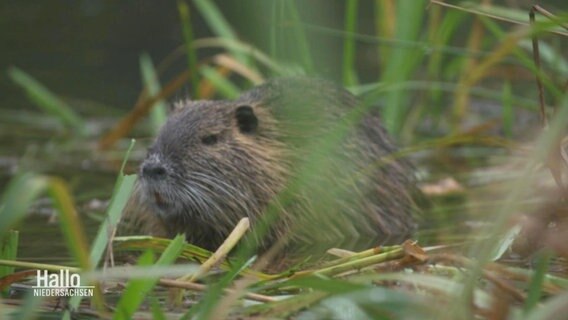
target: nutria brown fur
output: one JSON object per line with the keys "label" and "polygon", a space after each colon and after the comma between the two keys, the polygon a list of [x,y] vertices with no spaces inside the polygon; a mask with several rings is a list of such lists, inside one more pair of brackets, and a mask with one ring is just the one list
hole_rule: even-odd
{"label": "nutria brown fur", "polygon": [[[302,78],[291,78],[270,81],[243,94],[235,101],[183,101],[161,130],[140,169],[137,185],[126,211],[125,216],[144,216],[151,230],[162,230],[168,237],[184,232],[189,242],[211,250],[218,247],[241,218],[250,217],[253,224],[269,210],[278,217],[261,243],[268,244],[280,239],[312,243],[334,239],[372,237],[390,234],[405,234],[414,229],[412,214],[415,207],[413,197],[416,192],[413,167],[403,158],[385,164],[379,160],[397,151],[383,127],[376,111],[371,109],[358,116],[354,112],[360,104],[357,98],[345,90],[325,81]],[[356,119],[355,123],[348,124],[349,119]]]}

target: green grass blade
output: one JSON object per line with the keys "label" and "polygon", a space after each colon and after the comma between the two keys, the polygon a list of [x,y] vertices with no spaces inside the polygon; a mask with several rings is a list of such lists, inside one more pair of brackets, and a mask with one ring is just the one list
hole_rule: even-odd
{"label": "green grass blade", "polygon": [[231,99],[238,98],[240,94],[240,89],[220,74],[214,68],[205,66],[200,69],[203,76],[210,81],[219,92],[225,97]]}
{"label": "green grass blade", "polygon": [[86,135],[85,123],[82,118],[75,113],[72,108],[32,77],[28,74],[16,67],[11,67],[8,71],[10,78],[25,91],[29,99],[45,112],[54,116],[61,121],[62,124],[67,127],[82,135]]}
{"label": "green grass blade", "polygon": [[[562,77],[568,77],[568,60],[565,59],[562,52],[560,52],[550,45],[545,42],[541,41],[539,45],[540,56],[542,64],[550,70],[558,74]],[[524,49],[528,52],[532,52],[532,41],[527,40],[519,42],[519,46]]]}
{"label": "green grass blade", "polygon": [[[154,284],[156,281],[144,279],[137,279],[133,280],[130,280],[122,293],[121,298],[117,304],[113,317],[114,320],[130,319],[141,303],[142,303],[145,296]],[[136,266],[150,266],[154,264],[154,251],[148,250],[139,257]]]}
{"label": "green grass blade", "polygon": [[342,280],[317,276],[307,276],[302,278],[285,281],[279,284],[279,286],[287,286],[303,288],[309,288],[309,289],[322,291],[333,294],[341,294],[364,289],[370,287],[367,285]]}
{"label": "green grass blade", "polygon": [[[482,4],[478,2],[468,1],[462,3],[462,8],[471,13],[506,21],[524,25],[529,24],[528,14],[528,10],[511,8],[512,7],[505,7],[493,5]],[[562,13],[556,17],[557,23],[549,29],[551,31],[566,34],[566,29],[562,28],[558,23],[566,23],[568,17]],[[535,22],[540,23],[549,21],[551,20],[538,13],[535,16]]]}
{"label": "green grass blade", "polygon": [[[136,140],[132,140],[123,160],[120,171],[115,184],[107,212],[106,218],[103,224],[101,225],[93,243],[90,254],[90,259],[93,265],[94,266],[98,265],[108,245],[108,241],[110,240],[110,235],[116,226],[121,216],[124,207],[134,186],[136,179],[135,175],[124,176],[124,168],[131,152]],[[75,296],[70,299],[69,306],[73,309],[77,308],[82,300],[82,296]],[[70,313],[66,312],[64,319],[70,319]]]}
{"label": "green grass blade", "polygon": [[67,186],[65,182],[58,178],[50,178],[49,181],[48,191],[54,201],[54,205],[57,209],[59,213],[59,222],[68,247],[72,256],[82,269],[89,270],[91,267],[90,259],[88,254],[89,250],[84,230],[81,224],[76,211],[74,202]]}
{"label": "green grass blade", "polygon": [[[0,237],[0,259],[9,260],[14,260],[17,258],[17,254],[19,235],[18,231],[14,230],[10,230],[5,236]],[[15,268],[11,266],[0,266],[0,278],[11,274],[14,272]],[[8,288],[2,292],[2,296],[6,297],[9,291]]]}
{"label": "green grass blade", "polygon": [[513,106],[513,101],[512,103],[513,98],[511,85],[510,81],[506,81],[503,87],[502,108],[502,124],[504,133],[506,137],[511,138],[513,134],[514,115]]}
{"label": "green grass blade", "polygon": [[[89,246],[86,238],[84,229],[81,224],[77,213],[73,199],[65,182],[58,178],[50,178],[49,184],[47,189],[59,213],[59,220],[62,232],[68,248],[75,261],[80,267],[82,271],[90,271],[94,266],[91,261],[89,254]],[[100,310],[104,307],[103,297],[100,290],[95,290],[94,298],[92,301],[93,305]],[[66,311],[62,317],[67,318],[68,311]]]}
{"label": "green grass blade", "polygon": [[236,33],[223,16],[219,9],[213,1],[207,0],[192,0],[208,24],[215,34],[221,37],[227,38],[235,40],[237,39]]}
{"label": "green grass blade", "polygon": [[543,251],[538,257],[536,268],[532,278],[530,282],[527,299],[526,299],[523,310],[526,315],[535,308],[539,302],[541,298],[542,294],[542,287],[547,273],[552,255],[549,251]]}
{"label": "green grass blade", "polygon": [[151,307],[152,319],[155,320],[167,320],[167,318],[158,300],[158,299],[153,298],[152,300],[151,298]]}
{"label": "green grass blade", "polygon": [[[38,315],[40,311],[44,297],[28,294],[24,299],[22,304],[16,313],[12,314],[10,319],[26,320],[29,319],[38,319]],[[4,315],[2,310],[0,311],[0,315]]]}
{"label": "green grass blade", "polygon": [[136,180],[136,175],[124,175],[124,169],[126,162],[135,143],[135,140],[132,140],[123,160],[120,171],[114,186],[113,192],[107,211],[105,222],[101,225],[93,243],[91,254],[91,259],[95,265],[99,264],[103,254],[107,247],[110,237],[110,233],[116,226],[122,214],[122,211],[127,202],[132,191]]}
{"label": "green grass blade", "polygon": [[494,244],[492,252],[490,254],[490,261],[496,261],[508,252],[511,247],[516,239],[518,238],[521,233],[522,229],[519,225],[515,225],[508,230],[504,231],[500,235],[498,239],[493,239],[496,240],[492,243]]}
{"label": "green grass blade", "polygon": [[91,258],[95,264],[99,262],[108,244],[109,236],[110,238],[109,232],[115,228],[120,218],[123,209],[126,204],[133,189],[136,179],[136,175],[127,175],[125,176],[121,176],[118,186],[118,190],[112,196],[107,213],[107,218],[101,226],[93,244],[93,248],[91,254]]}
{"label": "green grass blade", "polygon": [[[226,20],[218,8],[213,1],[207,0],[193,0],[193,2],[207,23],[210,28],[212,29],[213,33],[220,37],[232,40],[238,40],[236,34],[233,29]],[[239,52],[235,51],[231,51],[231,54],[239,61],[248,65],[247,60],[248,62],[247,56]]]}
{"label": "green grass blade", "polygon": [[293,42],[287,45],[293,45],[297,48],[299,56],[301,60],[301,64],[307,74],[312,74],[315,70],[312,56],[307,36],[302,23],[295,1],[285,1],[286,8],[293,25]]}
{"label": "green grass blade", "polygon": [[[159,280],[155,278],[153,279],[136,279],[129,281],[117,305],[113,319],[123,319],[127,320],[132,318],[133,313],[137,310],[142,303],[145,297],[152,289]],[[156,266],[165,266],[174,262],[182,251],[185,240],[185,235],[179,235],[171,241],[170,244],[155,263]],[[153,264],[153,253],[148,251],[139,258],[138,265],[149,265]]]}
{"label": "green grass blade", "polygon": [[347,9],[345,15],[345,31],[349,34],[344,38],[343,55],[343,86],[352,86],[357,84],[355,62],[355,40],[353,35],[357,30],[357,18],[358,0],[349,0],[347,3]]}
{"label": "green grass blade", "polygon": [[[158,78],[153,62],[148,54],[143,54],[140,59],[140,67],[144,82],[144,86],[147,91],[147,97],[155,96],[161,91],[161,87]],[[157,135],[162,125],[165,123],[167,118],[166,105],[163,100],[157,100],[150,112],[150,117],[152,129],[155,135]]]}
{"label": "green grass blade", "polygon": [[559,295],[551,298],[546,301],[541,307],[532,309],[535,310],[523,319],[528,320],[548,320],[565,319],[565,317],[568,313],[568,291],[567,291]]}
{"label": "green grass blade", "polygon": [[47,178],[30,173],[26,173],[17,176],[9,183],[3,195],[0,208],[0,217],[2,217],[2,222],[0,225],[0,236],[3,236],[14,224],[25,216],[29,207],[36,198],[45,190],[46,190],[49,182]]}
{"label": "green grass blade", "polygon": [[184,44],[185,44],[188,62],[188,67],[192,86],[191,87],[192,96],[194,99],[198,99],[198,88],[199,80],[197,66],[197,55],[196,50],[193,44],[194,42],[193,32],[191,24],[189,6],[183,1],[178,1],[178,7],[182,28],[184,40]]}
{"label": "green grass blade", "polygon": [[[273,58],[278,57],[278,43],[277,39],[279,38],[279,26],[278,22],[281,14],[284,10],[283,9],[283,2],[279,0],[271,1],[271,19],[272,23],[270,25],[269,51],[270,56]],[[274,70],[272,70],[275,74]]]}
{"label": "green grass blade", "polygon": [[[425,1],[419,0],[400,0],[395,2],[397,6],[396,15],[395,36],[398,41],[414,41],[420,37],[423,26],[422,22],[426,5]],[[389,61],[382,77],[382,81],[388,85],[395,84],[399,84],[409,79],[413,73],[419,67],[424,55],[420,50],[410,50],[406,48],[398,47],[393,47],[390,52]],[[406,113],[409,107],[409,99],[408,95],[402,92],[396,93],[392,92],[387,94],[383,116],[387,130],[392,134],[398,135],[402,127]]]}
{"label": "green grass blade", "polygon": [[[542,78],[545,88],[551,92],[555,98],[560,99],[563,95],[564,92],[555,85],[546,74],[536,69],[532,56],[532,46],[530,46],[530,51],[526,52],[518,48],[512,51],[512,54],[517,58],[519,63],[535,74],[539,74]],[[482,21],[485,27],[498,39],[504,39],[507,35],[501,28],[499,24],[494,21],[483,16],[480,16],[480,21]],[[551,28],[555,24],[552,22],[545,22],[543,23],[535,24],[534,27],[535,32],[542,32]],[[520,40],[519,44],[522,48],[524,42]]]}
{"label": "green grass blade", "polygon": [[234,268],[227,273],[216,283],[211,286],[199,303],[190,309],[184,318],[189,319],[209,319],[216,306],[220,301],[219,297],[222,295],[223,289],[227,287],[241,272],[249,267],[255,260],[255,257],[240,263],[235,264]]}

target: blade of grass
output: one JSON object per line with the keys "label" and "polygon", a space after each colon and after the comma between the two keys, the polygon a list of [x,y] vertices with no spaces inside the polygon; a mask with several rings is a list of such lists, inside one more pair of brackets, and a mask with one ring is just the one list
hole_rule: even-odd
{"label": "blade of grass", "polygon": [[99,263],[108,244],[112,231],[118,223],[122,214],[122,211],[128,200],[131,192],[133,189],[136,179],[136,175],[124,175],[124,168],[136,141],[132,139],[129,147],[125,154],[121,168],[114,187],[112,196],[107,210],[105,222],[101,225],[93,243],[91,254],[90,256],[92,261],[95,265]]}
{"label": "blade of grass", "polygon": [[227,318],[225,317],[216,317],[211,315],[216,311],[227,314],[228,310],[220,310],[215,308],[221,301],[220,297],[224,290],[242,271],[246,269],[255,261],[255,257],[252,258],[247,260],[242,263],[238,264],[226,274],[216,283],[210,286],[209,290],[206,293],[202,300],[185,314],[184,318],[189,319],[216,319]]}
{"label": "blade of grass", "polygon": [[[458,11],[454,11],[444,12],[442,19],[441,7],[436,6],[429,9],[430,13],[429,22],[431,26],[428,28],[429,36],[429,42],[436,48],[442,47],[448,44],[454,35],[459,29],[459,25],[464,22],[466,15]],[[449,78],[452,76],[448,74],[448,63],[442,51],[438,50],[433,50],[429,58],[427,69],[429,78],[433,81],[437,81],[444,75]],[[429,90],[430,98],[427,103],[423,108],[427,112],[435,116],[433,118],[437,123],[443,118],[442,114],[445,110],[442,101],[442,91],[433,88]]]}
{"label": "blade of grass", "polygon": [[[49,184],[47,189],[54,201],[55,206],[58,210],[59,214],[59,222],[68,248],[75,261],[80,267],[82,271],[89,271],[94,267],[88,254],[89,249],[84,230],[77,214],[73,200],[65,182],[58,178],[50,178]],[[98,287],[94,295],[92,302],[98,310],[104,310],[104,303],[102,293]]]}
{"label": "blade of grass", "polygon": [[433,305],[431,300],[421,296],[405,294],[393,289],[382,287],[371,287],[366,289],[340,294],[338,294],[327,297],[315,306],[299,313],[299,318],[322,318],[343,319],[345,318],[374,320],[375,319],[440,319],[435,314],[436,309]]}
{"label": "blade of grass", "polygon": [[503,87],[502,106],[502,119],[503,125],[502,123],[504,133],[507,138],[512,138],[513,130],[514,119],[513,102],[512,103],[513,98],[511,85],[510,81],[505,82]]}
{"label": "blade of grass", "polygon": [[29,262],[13,260],[0,260],[0,265],[10,266],[18,268],[33,269],[40,269],[55,272],[66,269],[74,273],[80,272],[80,268],[77,268],[60,265],[48,264],[43,263]]}
{"label": "blade of grass", "polygon": [[[0,259],[9,260],[14,260],[17,258],[17,254],[19,235],[18,231],[14,230],[9,230],[5,236],[0,237]],[[0,266],[0,279],[11,274],[14,272],[15,268],[10,266]],[[2,296],[6,297],[9,292],[9,288],[7,288],[1,292]]]}
{"label": "blade of grass", "polygon": [[245,315],[254,316],[262,315],[259,318],[272,319],[287,319],[292,317],[290,316],[300,310],[305,309],[328,296],[328,294],[324,292],[316,291],[314,292],[309,292],[300,294],[281,301],[256,305],[249,307],[245,310]]}
{"label": "blade of grass", "polygon": [[[557,98],[562,96],[562,91],[557,88],[547,76],[538,70],[534,65],[532,57],[518,48],[518,44],[523,42],[520,40],[526,38],[534,34],[540,34],[546,31],[550,31],[551,28],[555,26],[555,23],[549,21],[539,22],[530,27],[525,27],[506,34],[498,24],[484,16],[481,16],[480,19],[484,24],[488,31],[490,31],[495,38],[500,39],[505,39],[506,42],[516,42],[508,50],[506,53],[512,53],[520,64],[541,77],[546,88],[548,90]],[[506,45],[510,45],[502,41],[501,50],[503,50]],[[488,55],[496,56],[496,49],[491,52]],[[498,59],[504,60],[507,55],[501,55]],[[487,65],[480,65],[480,69],[485,69]],[[485,70],[476,70],[476,73],[485,72]],[[480,75],[477,73],[476,77]]]}
{"label": "blade of grass", "polygon": [[[396,14],[397,8],[394,0],[375,0],[375,31],[376,35],[383,39],[395,39],[395,34]],[[391,47],[387,46],[377,46],[378,54],[378,58],[381,70],[385,70],[390,59],[391,51]]]}
{"label": "blade of grass", "polygon": [[[193,2],[207,23],[209,27],[213,30],[213,33],[222,38],[236,41],[238,38],[232,27],[230,25],[226,20],[217,6],[212,1],[208,0],[193,0]],[[242,53],[237,51],[231,50],[231,54],[238,60],[246,65],[249,65],[247,56]]]}
{"label": "blade of grass", "polygon": [[[563,77],[568,77],[568,62],[563,55],[563,53],[556,50],[550,45],[545,42],[539,42],[540,52],[540,56],[542,63],[548,66],[549,70],[557,73]],[[528,41],[523,41],[519,43],[521,48],[525,49],[526,52],[532,52],[532,44]]]}
{"label": "blade of grass", "polygon": [[322,277],[318,275],[316,276],[310,276],[304,277],[300,279],[292,279],[279,283],[279,286],[286,287],[294,287],[303,288],[322,291],[333,294],[339,294],[351,292],[369,288],[369,285],[364,284],[360,283],[356,283],[349,281],[345,280]]}
{"label": "blade of grass", "polygon": [[167,320],[167,318],[160,304],[158,299],[154,298],[152,298],[151,301],[151,307],[152,319],[157,320]]}
{"label": "blade of grass", "polygon": [[567,292],[551,298],[544,302],[540,308],[533,308],[534,311],[524,318],[526,320],[552,320],[561,319],[565,318],[568,313],[568,290]]}
{"label": "blade of grass", "polygon": [[355,61],[355,41],[352,35],[357,31],[357,18],[358,0],[347,0],[347,9],[345,15],[345,31],[351,34],[344,39],[343,50],[343,86],[352,86],[357,84]]}
{"label": "blade of grass", "polygon": [[230,81],[224,77],[214,68],[206,66],[200,67],[200,71],[205,78],[212,83],[215,88],[225,97],[231,99],[237,98],[239,95],[241,90]]}
{"label": "blade of grass", "polygon": [[44,297],[31,295],[29,294],[24,298],[22,306],[18,308],[18,312],[11,314],[12,318],[10,319],[17,319],[21,320],[36,319],[38,318],[38,314],[42,305],[42,302]]}
{"label": "blade of grass", "polygon": [[552,258],[552,253],[546,250],[541,252],[538,258],[536,268],[530,283],[528,291],[528,296],[523,308],[523,312],[527,315],[536,307],[540,300],[543,292],[542,288],[545,278],[546,273],[548,270],[551,258]]}
{"label": "blade of grass", "polygon": [[16,67],[11,67],[8,71],[10,78],[25,91],[29,99],[45,112],[54,116],[66,127],[70,128],[77,133],[83,136],[87,134],[85,123],[81,117],[74,112],[72,108],[32,77],[28,74]]}
{"label": "blade of grass", "polygon": [[29,207],[36,198],[46,189],[49,182],[47,178],[29,172],[17,176],[10,181],[3,195],[0,208],[0,217],[2,217],[2,222],[0,225],[0,236],[4,236],[9,229],[18,221],[22,219],[26,214]]}
{"label": "blade of grass", "polygon": [[197,89],[199,82],[197,66],[197,56],[195,48],[193,44],[194,39],[193,34],[190,18],[190,13],[189,6],[183,1],[178,1],[178,10],[180,15],[180,19],[182,24],[182,28],[184,40],[188,62],[188,71],[190,75],[191,83],[192,98],[197,99],[199,98]]}
{"label": "blade of grass", "polygon": [[[131,319],[134,313],[142,302],[146,294],[150,291],[153,286],[152,280],[142,279],[137,279],[135,280],[130,280],[123,291],[120,299],[117,304],[113,315],[113,319],[118,320],[127,319]],[[146,250],[138,259],[136,265],[141,267],[144,266],[150,266],[154,264],[154,253],[150,250]]]}
{"label": "blade of grass", "polygon": [[[275,74],[279,75],[288,74],[289,71],[287,67],[281,64],[257,48],[246,43],[240,41],[222,38],[206,38],[195,40],[194,43],[195,47],[199,49],[204,48],[223,48],[230,51],[237,51],[248,55],[256,60],[256,61],[270,69]],[[256,72],[250,65],[244,64]]]}
{"label": "blade of grass", "polygon": [[[282,0],[276,0],[271,2],[271,19],[272,23],[270,25],[269,53],[272,58],[278,58],[279,48],[279,44],[278,40],[280,37],[280,26],[279,22],[281,21],[281,16],[284,11],[284,4]],[[277,74],[275,70],[271,70],[273,74]]]}
{"label": "blade of grass", "polygon": [[[129,157],[131,151],[136,141],[132,139],[130,145],[124,157],[118,177],[114,187],[112,196],[107,211],[105,222],[101,225],[93,243],[90,254],[90,260],[94,266],[98,265],[111,239],[111,235],[121,216],[124,207],[134,186],[137,177],[133,175],[127,176],[124,175],[124,168]],[[82,296],[73,296],[69,302],[69,306],[73,309],[77,308],[82,300]],[[71,319],[70,311],[66,311],[64,319]]]}
{"label": "blade of grass", "polygon": [[[471,2],[464,2],[462,7],[457,7],[462,10],[466,10],[480,16],[484,16],[521,25],[528,25],[529,23],[527,18],[528,12],[524,10],[508,7],[504,7],[496,5],[488,5]],[[555,19],[557,23],[550,31],[561,35],[568,36],[568,32],[566,32],[566,28],[561,25],[566,22],[566,16],[562,17],[556,17]],[[536,15],[534,19],[538,22],[551,21],[548,18],[541,15]]]}
{"label": "blade of grass", "polygon": [[83,270],[88,270],[91,268],[91,263],[88,254],[89,250],[84,230],[78,217],[73,200],[65,182],[58,178],[50,178],[48,190],[55,203],[54,204],[59,212],[59,219],[64,236],[71,253],[75,260]]}
{"label": "blade of grass", "polygon": [[[144,82],[144,87],[146,88],[147,96],[155,96],[161,91],[161,87],[154,66],[150,57],[148,54],[143,54],[140,59],[140,67]],[[163,99],[158,99],[154,104],[150,112],[150,117],[152,125],[152,129],[155,135],[157,135],[161,127],[165,122],[167,118],[166,105]]]}
{"label": "blade of grass", "polygon": [[292,31],[293,37],[293,41],[290,45],[294,44],[298,51],[299,57],[301,60],[301,65],[307,74],[312,74],[314,71],[313,56],[312,56],[307,36],[301,21],[299,13],[297,9],[295,1],[285,1],[286,11],[291,21],[293,27]]}
{"label": "blade of grass", "polygon": [[[451,125],[454,132],[455,133],[459,131],[466,115],[470,104],[470,91],[472,84],[466,83],[467,75],[476,69],[479,60],[473,57],[464,58],[461,68],[461,75],[458,84],[462,90],[459,90],[460,95],[456,97],[453,108]],[[478,17],[474,17],[473,25],[472,25],[467,42],[467,49],[472,52],[481,51],[485,29]],[[487,5],[490,0],[482,0],[483,4]]]}
{"label": "blade of grass", "polygon": [[[425,1],[419,0],[398,0],[396,4],[395,36],[397,40],[410,41],[414,41],[419,38],[422,30],[422,19],[424,15]],[[412,74],[420,64],[423,58],[424,54],[421,50],[409,50],[405,48],[395,47],[391,49],[390,58],[382,76],[382,81],[387,84],[399,84],[410,78]],[[401,92],[397,93],[392,92],[386,94],[385,101],[385,106],[383,113],[386,128],[392,134],[397,135],[401,130],[405,115],[409,107],[409,96]]]}
{"label": "blade of grass", "polygon": [[[132,318],[132,316],[142,303],[145,297],[159,281],[156,277],[152,279],[136,279],[129,281],[121,296],[116,308],[113,319],[117,320],[122,319],[127,320]],[[152,251],[148,251],[141,256],[138,261],[138,265],[149,265],[164,266],[172,264],[177,259],[183,248],[185,240],[185,235],[179,235],[170,242],[170,244],[162,254],[155,264],[153,262],[153,255]]]}

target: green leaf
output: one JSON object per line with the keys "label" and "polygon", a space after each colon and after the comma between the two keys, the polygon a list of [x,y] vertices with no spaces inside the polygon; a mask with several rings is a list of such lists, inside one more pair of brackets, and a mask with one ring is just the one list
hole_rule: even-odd
{"label": "green leaf", "polygon": [[[132,318],[132,316],[142,303],[147,294],[151,291],[158,281],[157,277],[152,279],[134,279],[129,281],[117,305],[113,319],[123,319],[127,320]],[[155,264],[153,262],[153,251],[146,251],[138,260],[138,265],[145,266],[154,264],[156,266],[164,266],[172,264],[177,259],[183,248],[185,240],[185,235],[179,235],[171,241],[170,244],[162,254]]]}
{"label": "green leaf", "polygon": [[[105,221],[101,225],[93,243],[90,254],[90,260],[93,265],[94,266],[98,265],[108,245],[108,241],[111,239],[110,235],[116,226],[122,214],[122,211],[128,199],[136,181],[136,176],[132,175],[128,176],[124,176],[123,171],[135,142],[135,140],[132,140],[123,160],[119,174],[113,190],[113,194],[108,207]],[[82,299],[82,296],[73,296],[70,300],[69,304],[72,309],[76,309],[79,305]],[[70,319],[70,313],[66,312],[64,319]]]}
{"label": "green leaf", "polygon": [[[414,71],[416,71],[424,57],[424,51],[397,46],[391,49],[386,68],[383,73],[382,80],[386,85],[397,85],[410,79]],[[396,15],[395,36],[397,41],[415,41],[420,37],[423,26],[422,22],[425,8],[425,1],[419,0],[400,0],[396,1]],[[383,115],[386,127],[391,134],[397,135],[402,128],[406,113],[409,108],[409,96],[404,92],[389,92],[386,95]]]}
{"label": "green leaf", "polygon": [[[140,67],[144,82],[144,85],[147,91],[147,97],[155,96],[162,90],[152,60],[148,54],[143,54],[140,58]],[[161,126],[167,121],[166,103],[162,100],[157,100],[150,111],[150,117],[153,133],[157,135]]]}
{"label": "green leaf", "polygon": [[[0,237],[0,259],[7,260],[14,260],[17,258],[17,254],[19,235],[18,231],[14,230],[10,230],[6,235]],[[15,268],[12,266],[0,266],[0,278],[7,276],[14,273]],[[5,298],[7,295],[9,290],[7,289],[1,293]]]}
{"label": "green leaf", "polygon": [[551,298],[546,301],[538,308],[534,308],[532,312],[523,319],[528,320],[548,320],[565,319],[568,312],[568,291]]}
{"label": "green leaf", "polygon": [[240,94],[240,90],[235,85],[220,74],[214,68],[205,66],[199,69],[204,77],[209,80],[220,93],[227,98],[232,99],[237,98]]}
{"label": "green leaf", "polygon": [[25,91],[29,99],[45,112],[57,117],[64,126],[71,128],[76,132],[82,135],[86,135],[86,125],[82,118],[75,113],[72,108],[36,80],[26,73],[18,68],[12,66],[8,71],[10,78]]}
{"label": "green leaf", "polygon": [[[226,20],[219,9],[215,4],[215,3],[209,0],[193,0],[193,2],[196,6],[200,13],[203,17],[210,28],[212,29],[213,33],[220,37],[232,40],[239,40],[235,32],[228,22]],[[238,60],[246,64],[247,60],[247,56],[239,52],[231,50],[231,54]]]}
{"label": "green leaf", "polygon": [[49,182],[47,178],[29,172],[17,176],[10,181],[3,195],[0,208],[0,217],[2,217],[2,222],[0,225],[0,236],[4,235],[14,224],[25,216],[29,207],[32,203],[41,193],[47,189]]}
{"label": "green leaf", "polygon": [[194,45],[193,30],[192,30],[189,7],[184,1],[179,1],[178,6],[184,39],[184,44],[186,48],[187,57],[188,61],[188,66],[192,87],[192,95],[194,99],[199,98],[198,94],[198,90],[199,80],[197,66],[197,56],[196,49]]}
{"label": "green leaf", "polygon": [[529,285],[528,295],[524,306],[523,311],[527,314],[536,307],[539,302],[541,298],[542,292],[542,288],[550,262],[552,257],[552,253],[546,250],[539,254],[535,271]]}
{"label": "green leaf", "polygon": [[345,31],[349,34],[344,38],[343,53],[343,86],[351,86],[356,84],[355,51],[355,40],[353,36],[357,30],[357,16],[358,0],[349,0],[347,3],[347,9],[345,15]]}

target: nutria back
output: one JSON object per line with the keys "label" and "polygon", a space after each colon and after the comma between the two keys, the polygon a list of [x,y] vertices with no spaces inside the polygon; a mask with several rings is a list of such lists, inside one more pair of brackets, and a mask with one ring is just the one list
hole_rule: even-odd
{"label": "nutria back", "polygon": [[138,183],[125,212],[126,217],[137,216],[151,230],[159,230],[169,237],[184,232],[189,242],[211,250],[218,247],[242,217],[250,217],[254,225],[263,217],[269,216],[271,222],[266,236],[258,240],[266,246],[278,240],[311,243],[409,233],[415,226],[412,216],[415,206],[413,195],[417,193],[412,165],[406,160],[389,157],[396,149],[383,127],[376,111],[362,109],[357,98],[345,90],[326,81],[302,78],[289,78],[270,81],[247,92],[234,101],[183,101],[161,130],[140,168]]}

